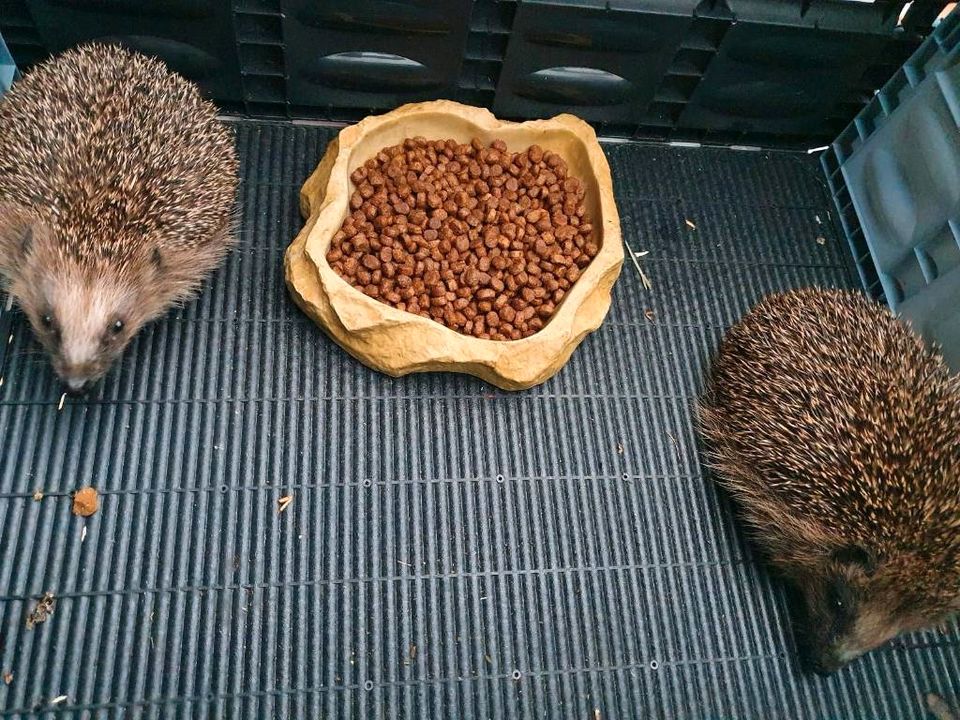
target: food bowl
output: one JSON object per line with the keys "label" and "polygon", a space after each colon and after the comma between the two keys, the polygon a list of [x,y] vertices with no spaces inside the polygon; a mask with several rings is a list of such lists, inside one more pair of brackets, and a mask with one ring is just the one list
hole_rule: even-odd
{"label": "food bowl", "polygon": [[[301,211],[307,223],[285,253],[285,279],[295,303],[338,344],[366,366],[396,377],[415,372],[446,371],[468,373],[509,391],[527,388],[543,382],[558,372],[587,334],[600,326],[609,308],[611,290],[623,263],[621,235],[609,167],[590,125],[570,115],[520,123],[498,121],[489,111],[448,101],[408,104],[384,115],[369,117],[341,131],[301,190]],[[349,202],[353,189],[349,174],[382,149],[414,136],[452,138],[464,144],[475,136],[488,143],[501,138],[514,153],[535,144],[562,155],[571,173],[586,185],[585,201],[599,252],[584,269],[544,328],[521,340],[488,340],[465,335],[431,319],[403,311],[364,294],[338,275],[325,259],[330,243],[349,212]]]}

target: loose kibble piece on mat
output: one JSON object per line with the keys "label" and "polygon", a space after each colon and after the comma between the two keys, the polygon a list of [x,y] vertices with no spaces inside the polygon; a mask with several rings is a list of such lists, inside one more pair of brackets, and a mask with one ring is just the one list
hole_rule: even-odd
{"label": "loose kibble piece on mat", "polygon": [[74,515],[88,517],[94,514],[98,509],[98,493],[93,487],[85,487],[78,490],[73,498],[72,511]]}

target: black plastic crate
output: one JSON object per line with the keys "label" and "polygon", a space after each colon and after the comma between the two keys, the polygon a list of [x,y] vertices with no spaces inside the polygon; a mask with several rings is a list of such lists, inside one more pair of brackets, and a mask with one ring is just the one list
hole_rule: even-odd
{"label": "black plastic crate", "polygon": [[443,97],[490,108],[503,117],[524,119],[571,111],[590,121],[602,135],[720,143],[807,146],[831,140],[912,51],[945,0],[916,0],[904,17],[902,29],[893,29],[905,0],[879,0],[871,4],[825,0],[453,0],[441,4],[427,0],[86,0],[0,0],[0,27],[21,69],[74,44],[95,39],[115,40],[157,56],[194,81],[227,111],[268,118],[305,118],[349,122],[406,102]]}
{"label": "black plastic crate", "polygon": [[46,57],[47,53],[24,0],[0,0],[0,30],[9,49],[20,69],[26,69]]}
{"label": "black plastic crate", "polygon": [[17,69],[14,61],[7,47],[1,33],[0,35],[0,95],[7,91],[16,75]]}
{"label": "black plastic crate", "polygon": [[484,107],[492,107],[516,12],[517,0],[474,0],[471,14],[468,34],[456,99],[467,104]]}
{"label": "black plastic crate", "polygon": [[[21,28],[23,40],[15,34],[11,38],[11,47],[17,60],[26,66],[42,58],[43,53],[35,52],[39,46],[48,53],[57,53],[81,43],[92,41],[118,42],[133,49],[161,58],[174,70],[198,83],[209,96],[228,104],[241,100],[242,95],[231,9],[228,3],[197,0],[25,0],[0,10],[0,27],[6,36],[8,24]],[[26,50],[28,57],[23,59],[20,50]]]}
{"label": "black plastic crate", "polygon": [[916,42],[910,34],[896,28],[897,14],[889,3],[866,4],[846,2],[772,2],[768,0],[726,0],[722,9],[713,14],[718,24],[727,18],[729,26],[678,55],[678,60],[689,54],[688,71],[672,80],[682,88],[675,99],[661,90],[668,100],[683,101],[682,81],[691,89],[675,120],[679,127],[750,134],[761,133],[806,138],[809,143],[835,136],[872,94],[876,75],[886,78],[909,54]]}
{"label": "black plastic crate", "polygon": [[892,309],[906,316],[925,337],[942,345],[949,364],[960,370],[960,153],[960,13],[952,13],[843,132],[824,155],[822,163],[864,286],[874,298],[888,303]]}
{"label": "black plastic crate", "polygon": [[442,3],[420,1],[407,3],[381,2],[374,0],[336,0],[320,3],[309,0],[287,0],[283,4],[283,39],[286,52],[287,98],[291,105],[327,108],[332,118],[338,109],[386,110],[407,102],[455,96],[465,49],[471,6],[470,0],[452,0]]}
{"label": "black plastic crate", "polygon": [[518,7],[494,105],[496,114],[516,118],[547,117],[563,112],[573,112],[591,122],[633,128],[640,123],[693,20],[698,0],[580,0],[573,2],[554,0],[523,0]]}

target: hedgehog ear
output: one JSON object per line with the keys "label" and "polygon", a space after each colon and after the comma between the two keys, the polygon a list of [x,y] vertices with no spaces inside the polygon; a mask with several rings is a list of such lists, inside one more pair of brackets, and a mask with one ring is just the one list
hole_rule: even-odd
{"label": "hedgehog ear", "polygon": [[158,247],[154,247],[151,253],[150,259],[153,264],[157,270],[163,270],[163,258],[160,250]]}
{"label": "hedgehog ear", "polygon": [[871,553],[862,547],[857,545],[848,545],[833,552],[832,557],[833,561],[843,565],[857,567],[863,570],[864,574],[871,575],[876,571],[876,559]]}

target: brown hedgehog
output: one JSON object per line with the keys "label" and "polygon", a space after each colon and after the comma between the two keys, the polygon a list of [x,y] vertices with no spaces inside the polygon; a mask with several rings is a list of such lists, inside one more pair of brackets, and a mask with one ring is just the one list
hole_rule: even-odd
{"label": "brown hedgehog", "polygon": [[71,391],[82,391],[104,374],[141,326],[192,295],[204,277],[220,262],[230,245],[238,163],[231,131],[216,119],[215,107],[202,99],[194,85],[167,70],[162,63],[114,46],[94,44],[71,50],[35,68],[0,99],[0,275],[29,320],[38,339],[50,355],[55,370]]}
{"label": "brown hedgehog", "polygon": [[700,415],[709,458],[770,562],[802,594],[805,619],[798,622],[799,638],[810,669],[829,673],[901,632],[940,624],[960,609],[960,379],[952,377],[942,358],[890,312],[855,292],[810,289],[768,296],[727,333],[720,346]]}

